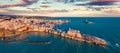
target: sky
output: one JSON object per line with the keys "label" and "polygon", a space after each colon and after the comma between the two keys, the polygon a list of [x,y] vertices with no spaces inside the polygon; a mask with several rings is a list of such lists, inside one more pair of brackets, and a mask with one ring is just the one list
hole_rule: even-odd
{"label": "sky", "polygon": [[[116,16],[120,16],[118,14],[120,13],[120,9],[119,11],[120,5],[120,0],[117,0],[117,2],[115,2],[109,5],[101,5],[103,6],[95,5],[91,5],[87,3],[90,3],[90,0],[86,0],[82,1],[79,0],[75,2],[72,1],[74,0],[0,0],[0,14],[3,14],[10,15],[8,14],[13,15],[26,15],[41,16],[80,16],[87,15],[94,16],[104,14],[102,15],[107,15],[107,16],[112,14],[112,15]],[[95,10],[98,9],[99,7],[100,9],[101,10]],[[80,4],[81,5],[76,5],[76,4]],[[101,8],[105,8],[103,9],[102,10]],[[108,0],[103,0],[106,1]],[[106,9],[109,8],[111,9]],[[110,0],[112,1],[114,0]]]}

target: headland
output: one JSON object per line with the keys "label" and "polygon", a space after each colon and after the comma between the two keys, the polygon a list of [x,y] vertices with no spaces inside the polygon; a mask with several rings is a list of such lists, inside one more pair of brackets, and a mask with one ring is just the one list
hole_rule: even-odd
{"label": "headland", "polygon": [[82,42],[93,43],[99,45],[105,46],[107,44],[105,40],[102,39],[97,37],[84,34],[81,34],[80,31],[69,28],[70,29],[66,32],[60,29],[56,29],[55,26],[56,25],[69,22],[68,20],[46,20],[43,18],[38,18],[40,19],[34,18],[28,18],[22,17],[18,18],[14,17],[15,18],[11,17],[6,17],[8,18],[1,18],[0,21],[0,38],[1,40],[5,40],[6,39],[5,37],[17,36],[23,33],[30,32],[34,32],[36,31],[42,33],[42,32],[49,33],[56,35],[57,35],[67,38],[75,40]]}

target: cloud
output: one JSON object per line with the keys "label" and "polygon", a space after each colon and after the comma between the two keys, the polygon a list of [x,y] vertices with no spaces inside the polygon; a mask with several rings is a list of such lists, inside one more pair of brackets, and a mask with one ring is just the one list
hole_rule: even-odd
{"label": "cloud", "polygon": [[38,1],[39,0],[20,0],[19,3],[13,4],[4,5],[0,5],[0,8],[4,8],[17,6],[25,6],[30,5]]}

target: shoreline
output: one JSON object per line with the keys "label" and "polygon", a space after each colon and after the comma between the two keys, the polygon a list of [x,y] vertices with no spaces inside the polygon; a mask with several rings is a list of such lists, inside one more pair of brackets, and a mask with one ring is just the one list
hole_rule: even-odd
{"label": "shoreline", "polygon": [[[42,33],[42,32],[49,33],[55,35],[57,35],[67,38],[80,41],[81,42],[96,43],[94,44],[105,46],[107,44],[106,41],[100,38],[93,36],[85,35],[85,38],[83,33],[82,35],[80,32],[81,31],[75,30],[74,30],[70,28],[69,29],[67,32],[63,31],[60,29],[55,28],[56,23],[58,26],[60,24],[70,22],[67,20],[46,20],[42,19],[30,18],[32,19],[26,18],[11,18],[9,19],[5,19],[5,20],[0,22],[0,26],[2,26],[0,28],[3,28],[1,33],[3,34],[0,34],[1,36],[2,38],[3,36],[2,40],[5,40],[5,37],[12,36],[14,36],[28,32],[33,32],[31,31],[35,32],[34,31]],[[12,34],[14,35],[11,35]]]}

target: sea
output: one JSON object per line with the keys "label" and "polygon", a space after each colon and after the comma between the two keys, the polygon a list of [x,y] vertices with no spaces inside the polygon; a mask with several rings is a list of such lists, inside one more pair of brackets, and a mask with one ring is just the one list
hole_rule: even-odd
{"label": "sea", "polygon": [[[55,18],[44,18],[47,20],[69,20],[69,22],[67,23],[59,24],[55,25],[55,28],[58,28],[64,31],[66,31],[70,28],[77,30],[81,31],[80,32],[80,33],[85,34],[89,34],[89,35],[98,37],[105,40],[107,43],[107,45],[105,46],[101,46],[89,43],[83,42],[81,42],[74,40],[66,38],[56,35],[46,33],[42,33],[34,32],[23,34],[19,37],[16,37],[16,39],[20,39],[27,40],[27,41],[19,42],[20,41],[6,42],[5,43],[0,40],[0,53],[120,53],[120,17],[57,17]],[[29,44],[28,41],[46,41],[50,41],[50,43],[46,44]],[[92,24],[88,24],[82,21],[87,20],[88,20],[92,22],[94,23]]]}

